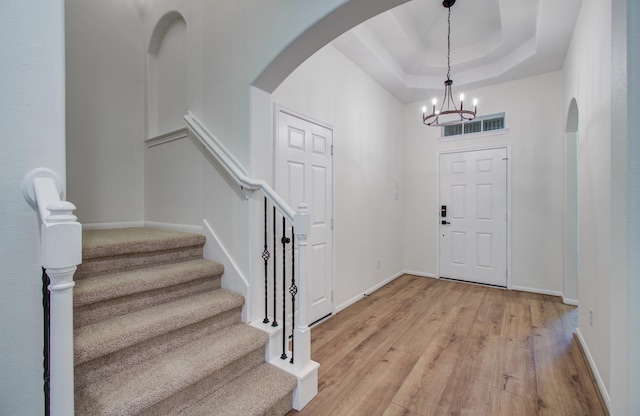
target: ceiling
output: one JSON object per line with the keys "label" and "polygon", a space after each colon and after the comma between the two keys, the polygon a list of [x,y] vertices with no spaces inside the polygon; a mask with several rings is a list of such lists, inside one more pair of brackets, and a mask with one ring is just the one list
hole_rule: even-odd
{"label": "ceiling", "polygon": [[[455,92],[472,89],[561,69],[571,38],[582,0],[459,0],[451,8],[451,76]],[[440,0],[414,0],[368,20],[335,40],[332,44],[403,103],[422,101],[435,95],[442,95],[447,71],[447,10]]]}

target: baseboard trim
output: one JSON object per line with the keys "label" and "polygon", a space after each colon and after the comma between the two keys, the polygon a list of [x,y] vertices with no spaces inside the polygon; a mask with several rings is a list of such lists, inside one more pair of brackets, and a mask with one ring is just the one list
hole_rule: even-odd
{"label": "baseboard trim", "polygon": [[355,296],[343,303],[336,307],[335,314],[345,309],[364,297],[374,292],[379,289],[383,286],[401,276],[406,272],[402,271],[391,276],[377,284],[373,286],[367,290]]}
{"label": "baseboard trim", "polygon": [[122,228],[128,228],[145,227],[162,229],[174,231],[186,232],[199,234],[203,234],[203,226],[198,226],[181,224],[165,223],[149,221],[127,221],[125,222],[93,223],[83,223],[82,226],[83,230],[102,230]]}
{"label": "baseboard trim", "polygon": [[410,270],[404,270],[403,273],[404,274],[412,275],[421,277],[434,278],[438,278],[435,274],[431,273],[421,272]]}
{"label": "baseboard trim", "polygon": [[101,230],[121,228],[125,228],[144,227],[146,223],[143,221],[129,221],[125,222],[120,222],[98,223],[82,223],[82,230]]}
{"label": "baseboard trim", "polygon": [[562,295],[563,303],[569,305],[574,306],[578,306],[578,300],[565,297],[563,296]]}
{"label": "baseboard trim", "polygon": [[228,251],[207,220],[203,220],[205,232],[204,234],[207,238],[204,250],[204,255],[207,259],[219,262],[224,265],[225,269],[222,280],[222,288],[242,294],[245,298],[245,302],[242,311],[242,318],[243,322],[248,322],[251,312],[252,299],[250,297],[250,285],[248,281],[238,265]]}
{"label": "baseboard trim", "polygon": [[521,291],[540,294],[545,295],[553,296],[563,298],[563,293],[558,291],[554,291],[543,289],[527,287],[513,285],[508,289],[512,290]]}
{"label": "baseboard trim", "polygon": [[201,226],[189,225],[181,224],[165,223],[149,221],[145,221],[144,224],[145,227],[156,228],[174,231],[186,232],[198,234],[203,234],[203,227]]}
{"label": "baseboard trim", "polygon": [[595,380],[600,398],[605,407],[607,414],[610,414],[611,404],[611,400],[603,381],[598,371],[597,367],[588,347],[583,337],[579,328],[577,328],[574,334],[574,336],[577,340],[581,351],[586,360],[593,379]]}

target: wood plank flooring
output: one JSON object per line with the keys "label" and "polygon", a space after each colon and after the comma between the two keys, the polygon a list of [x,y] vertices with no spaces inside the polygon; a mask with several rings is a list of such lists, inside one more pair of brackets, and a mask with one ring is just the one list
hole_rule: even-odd
{"label": "wood plank flooring", "polygon": [[312,329],[312,358],[321,364],[319,371],[319,394],[301,411],[291,411],[288,415],[363,415],[401,416],[462,415],[485,416],[508,415],[605,415],[586,363],[573,336],[577,322],[577,309],[563,304],[554,297],[406,275],[397,279]]}

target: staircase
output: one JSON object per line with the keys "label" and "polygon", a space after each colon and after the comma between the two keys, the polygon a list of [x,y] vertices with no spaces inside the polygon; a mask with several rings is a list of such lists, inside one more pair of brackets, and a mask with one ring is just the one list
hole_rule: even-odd
{"label": "staircase", "polygon": [[202,258],[204,237],[200,235],[144,228],[83,231],[83,262],[75,274],[74,313],[75,415],[120,415],[285,415],[292,407],[292,392],[298,382],[295,377],[265,362],[265,346],[268,340],[265,333],[241,322],[242,296],[219,288],[223,266]]}

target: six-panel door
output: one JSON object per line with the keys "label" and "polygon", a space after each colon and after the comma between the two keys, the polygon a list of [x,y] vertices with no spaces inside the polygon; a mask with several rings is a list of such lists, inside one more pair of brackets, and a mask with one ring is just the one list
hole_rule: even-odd
{"label": "six-panel door", "polygon": [[440,205],[447,206],[447,216],[439,218],[440,224],[440,276],[455,279],[507,287],[507,153],[506,148],[451,153],[440,154]]}

